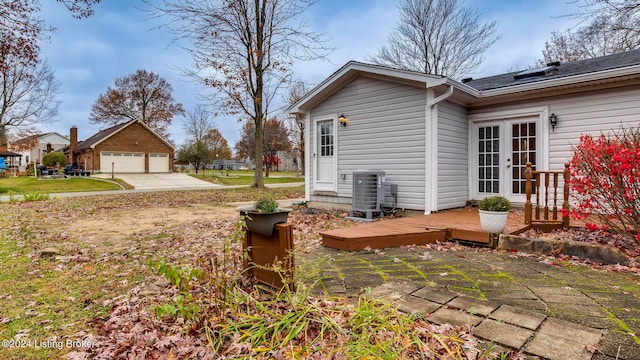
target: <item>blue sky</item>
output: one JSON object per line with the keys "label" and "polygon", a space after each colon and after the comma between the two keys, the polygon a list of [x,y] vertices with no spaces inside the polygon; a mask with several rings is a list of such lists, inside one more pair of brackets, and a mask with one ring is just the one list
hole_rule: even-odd
{"label": "blue sky", "polygon": [[[177,46],[171,44],[172,37],[164,31],[155,29],[156,23],[148,19],[141,2],[125,0],[105,0],[95,8],[95,15],[88,19],[74,20],[63,6],[53,0],[42,0],[43,14],[46,21],[57,29],[48,42],[42,44],[43,56],[47,58],[61,84],[59,115],[55,121],[42,126],[42,132],[55,131],[67,136],[71,125],[78,126],[80,140],[85,139],[100,130],[99,126],[89,124],[88,118],[93,103],[117,78],[132,74],[138,69],[153,71],[171,83],[174,98],[190,110],[201,101],[198,96],[211,91],[182,76],[180,70],[191,65],[191,57]],[[327,59],[299,63],[294,66],[294,76],[314,85],[318,83],[350,60],[363,61],[385,42],[388,34],[397,22],[396,0],[318,0],[306,15],[307,22],[312,30],[326,34],[329,46],[336,49]],[[469,75],[476,78],[528,67],[540,57],[544,44],[553,30],[565,30],[574,25],[575,20],[561,16],[576,11],[576,3],[560,0],[467,0],[466,5],[481,12],[483,21],[499,21],[498,34],[502,37],[485,53],[485,61],[477,73]],[[234,118],[218,117],[215,124],[232,146],[239,139],[241,126]],[[176,117],[170,129],[172,138],[179,146],[185,139],[181,117]]]}

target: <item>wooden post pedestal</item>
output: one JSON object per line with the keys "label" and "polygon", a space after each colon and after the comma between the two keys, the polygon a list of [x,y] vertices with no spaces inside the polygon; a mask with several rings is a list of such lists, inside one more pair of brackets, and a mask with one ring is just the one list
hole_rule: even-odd
{"label": "wooden post pedestal", "polygon": [[[243,244],[243,250],[247,252],[248,256],[244,260],[244,269],[248,274],[252,274],[256,276],[259,282],[272,287],[278,288],[282,288],[284,284],[283,279],[289,284],[289,288],[293,291],[294,287],[293,277],[294,271],[293,238],[293,225],[286,223],[274,225],[274,230],[272,236],[267,236],[247,230],[245,240]],[[277,263],[277,268],[280,272],[272,270]]]}

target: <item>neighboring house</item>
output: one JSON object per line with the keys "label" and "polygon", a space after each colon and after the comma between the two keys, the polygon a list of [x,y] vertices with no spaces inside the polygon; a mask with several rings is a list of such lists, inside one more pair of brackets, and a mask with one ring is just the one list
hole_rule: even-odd
{"label": "neighboring house", "polygon": [[243,168],[247,167],[247,163],[244,161],[231,159],[229,160],[214,160],[211,166],[211,169],[216,170],[239,170]]}
{"label": "neighboring house", "polygon": [[6,144],[4,145],[0,145],[0,177],[6,175],[6,173],[14,173],[18,171],[18,165],[22,156],[20,154],[7,150]]}
{"label": "neighboring house", "polygon": [[278,170],[283,171],[297,171],[301,170],[299,166],[300,163],[299,158],[299,151],[293,150],[289,152],[278,152],[277,156],[280,160],[280,163],[278,165]]}
{"label": "neighboring house", "polygon": [[90,172],[115,173],[164,173],[173,171],[170,166],[173,162],[175,148],[166,140],[161,137],[146,125],[139,121],[133,120],[101,131],[78,143],[77,128],[73,126],[70,131],[70,144],[65,152],[73,155],[69,157],[69,163],[77,165]]}
{"label": "neighboring house", "polygon": [[[462,206],[470,199],[481,199],[489,195],[500,194],[515,202],[524,202],[524,167],[528,160],[539,170],[561,170],[572,155],[572,146],[577,144],[581,133],[597,134],[614,128],[640,126],[640,50],[564,64],[554,63],[542,68],[510,73],[479,79],[466,79],[460,82],[448,78],[350,61],[290,108],[291,113],[302,114],[306,119],[306,200],[347,208],[352,204],[353,171],[369,169],[385,171],[387,185],[392,183],[398,186],[397,208],[420,210],[425,213]],[[347,126],[341,126],[340,115],[348,118]],[[558,122],[552,127],[551,118]]]}
{"label": "neighboring house", "polygon": [[59,151],[70,145],[70,139],[56,132],[50,132],[48,133],[34,135],[20,139],[12,143],[10,147],[15,151],[21,155],[21,159],[18,165],[22,172],[27,166],[35,161],[36,164],[40,164],[44,154],[51,151]]}

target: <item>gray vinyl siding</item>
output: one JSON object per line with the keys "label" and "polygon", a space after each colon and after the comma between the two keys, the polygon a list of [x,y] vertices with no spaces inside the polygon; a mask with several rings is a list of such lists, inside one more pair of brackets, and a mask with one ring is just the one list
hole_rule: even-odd
{"label": "gray vinyl siding", "polygon": [[580,134],[599,135],[601,131],[606,131],[619,128],[621,124],[627,127],[640,127],[640,86],[635,85],[614,89],[594,91],[571,95],[560,96],[521,103],[499,106],[495,106],[473,110],[469,113],[475,114],[521,108],[525,107],[548,106],[550,113],[555,113],[558,118],[558,124],[553,131],[549,126],[549,146],[547,150],[549,162],[549,170],[564,170],[564,164],[572,158],[572,146],[578,145]]}
{"label": "gray vinyl siding", "polygon": [[562,169],[564,165],[572,156],[572,146],[578,145],[580,134],[599,135],[601,131],[606,132],[613,129],[618,129],[622,124],[626,127],[640,127],[640,87],[636,86],[632,88],[621,89],[614,91],[604,91],[573,98],[568,98],[561,101],[551,102],[550,111],[558,116],[558,124],[550,135],[549,147],[550,153],[549,161],[551,170]]}
{"label": "gray vinyl siding", "polygon": [[[333,202],[343,203],[351,200],[353,172],[357,170],[385,170],[387,184],[398,184],[398,207],[407,209],[424,210],[425,184],[425,121],[426,89],[365,77],[359,77],[331,96],[311,111],[311,119],[333,118],[337,114],[343,114],[351,120],[347,127],[338,126],[335,142],[338,165],[337,196],[341,197]],[[311,125],[310,141],[315,142],[315,129]],[[325,197],[317,197],[311,196],[312,200],[329,200]],[[310,144],[310,149],[314,149],[314,144]]]}
{"label": "gray vinyl siding", "polygon": [[467,111],[465,107],[446,101],[438,104],[438,127],[437,166],[438,196],[437,209],[441,210],[464,206],[469,198],[468,189],[468,156],[469,152],[468,145],[468,133],[469,129]]}

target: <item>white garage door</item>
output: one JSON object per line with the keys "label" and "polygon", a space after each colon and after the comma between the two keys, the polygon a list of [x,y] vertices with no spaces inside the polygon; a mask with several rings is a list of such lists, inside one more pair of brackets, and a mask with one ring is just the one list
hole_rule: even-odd
{"label": "white garage door", "polygon": [[169,172],[170,167],[169,166],[169,154],[165,153],[149,153],[149,173],[157,173],[161,172],[164,173]]}
{"label": "white garage door", "polygon": [[113,170],[116,173],[145,173],[145,153],[121,152],[101,152],[101,160],[100,158],[101,170],[104,173],[109,173]]}

